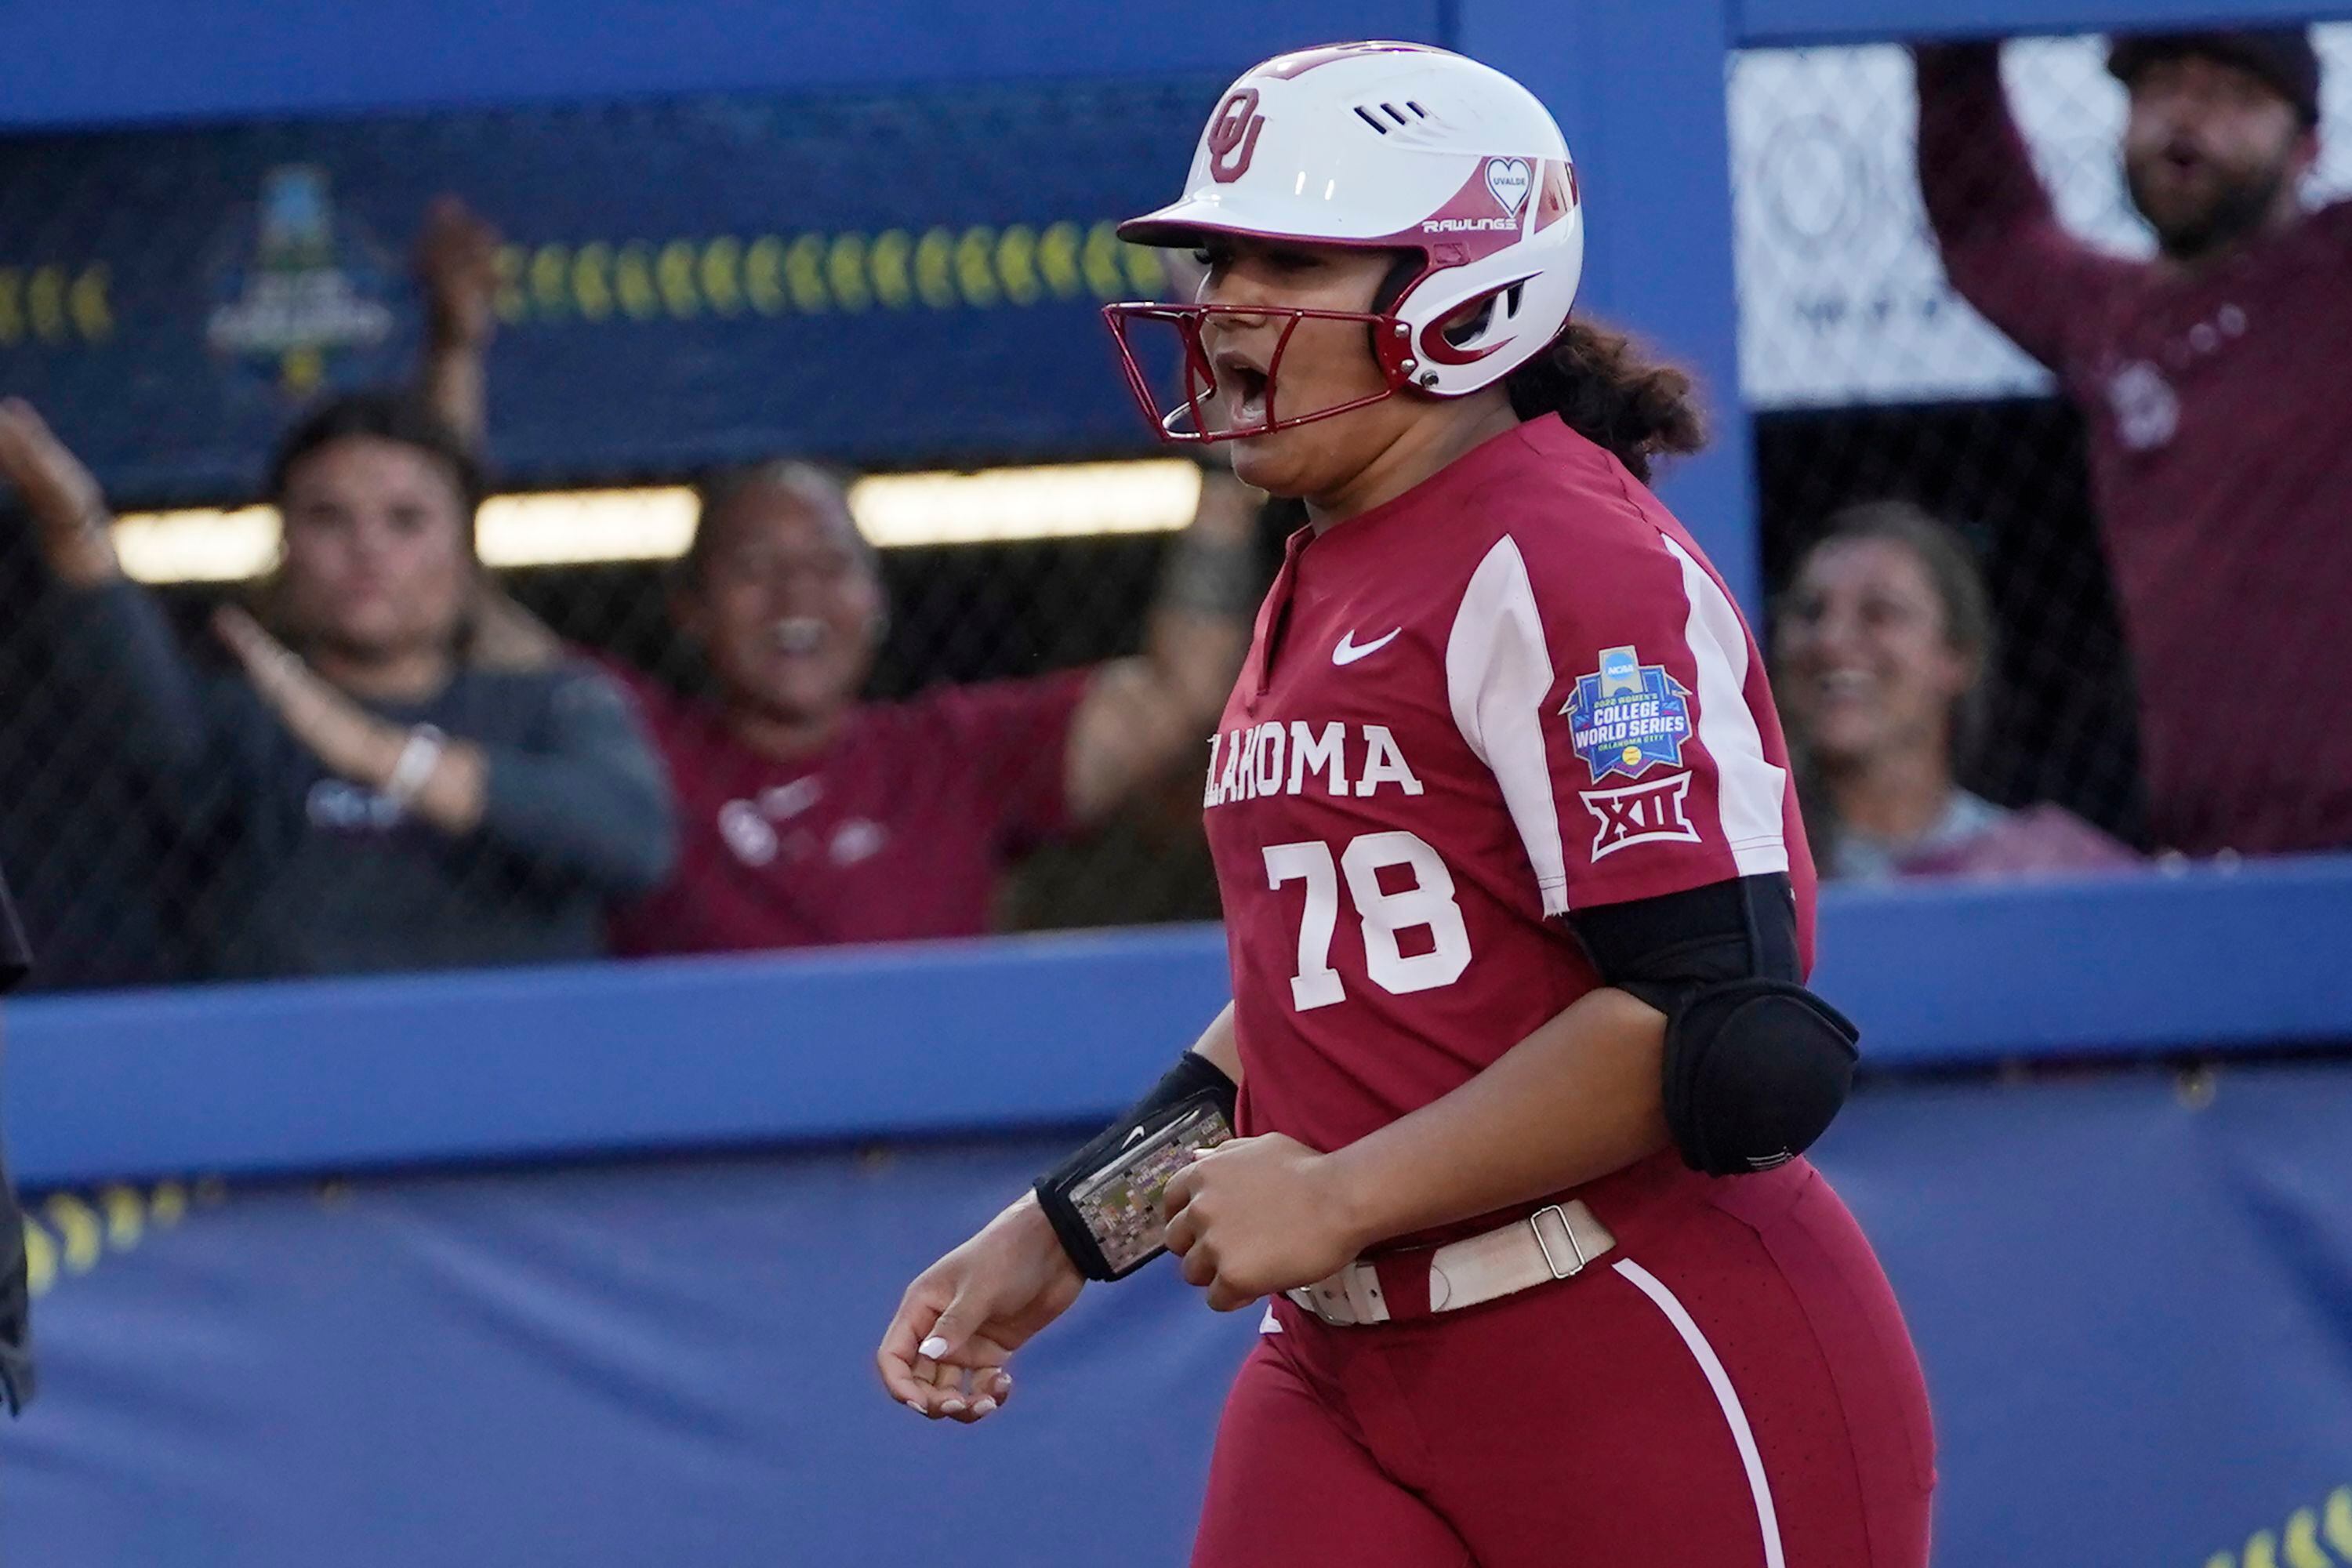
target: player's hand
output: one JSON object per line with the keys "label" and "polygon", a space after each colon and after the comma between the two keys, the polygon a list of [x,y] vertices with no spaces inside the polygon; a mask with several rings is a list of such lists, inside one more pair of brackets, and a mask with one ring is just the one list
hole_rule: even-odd
{"label": "player's hand", "polygon": [[1328,1157],[1284,1134],[1268,1134],[1232,1141],[1201,1154],[1193,1165],[1173,1176],[1166,1190],[1167,1244],[1181,1258],[1183,1278],[1206,1289],[1208,1305],[1220,1311],[1235,1310],[1266,1295],[1321,1280],[1351,1260],[1361,1247]]}
{"label": "player's hand", "polygon": [[436,344],[477,351],[488,345],[497,328],[495,307],[499,287],[498,255],[501,238],[496,229],[453,195],[438,197],[428,209],[418,243],[414,269],[425,298],[429,331]]}
{"label": "player's hand", "polygon": [[19,490],[37,527],[42,550],[54,572],[75,586],[90,586],[119,574],[108,527],[110,521],[98,481],[75,455],[55,435],[34,408],[19,398],[0,399],[0,474]]}
{"label": "player's hand", "polygon": [[1011,1395],[1012,1380],[1006,1365],[1013,1352],[1071,1306],[1087,1282],[1066,1254],[1033,1194],[1025,1194],[977,1235],[933,1264],[909,1285],[877,1352],[877,1369],[891,1396],[929,1418],[975,1423],[1001,1407]]}

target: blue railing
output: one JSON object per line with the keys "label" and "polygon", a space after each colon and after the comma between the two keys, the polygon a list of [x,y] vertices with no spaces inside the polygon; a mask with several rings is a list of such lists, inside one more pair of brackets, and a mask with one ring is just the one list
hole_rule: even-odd
{"label": "blue railing", "polygon": [[[1192,927],[743,958],[195,989],[27,1001],[9,1010],[7,1137],[21,1181],[37,1187],[174,1173],[333,1170],[1024,1129],[1097,1120],[1129,1099],[1225,999],[1225,950],[1216,927]],[[2019,1056],[2113,1057],[2352,1041],[2352,857],[2072,881],[1833,889],[1823,899],[1819,984],[1864,1024],[1869,1063],[1886,1071],[1960,1067]]]}

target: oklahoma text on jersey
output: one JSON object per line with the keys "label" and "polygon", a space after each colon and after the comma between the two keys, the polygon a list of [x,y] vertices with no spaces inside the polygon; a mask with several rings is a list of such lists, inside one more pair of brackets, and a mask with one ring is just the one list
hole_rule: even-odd
{"label": "oklahoma text on jersey", "polygon": [[1351,749],[1347,725],[1335,720],[1318,726],[1302,721],[1272,721],[1213,736],[1204,808],[1277,794],[1298,795],[1312,781],[1320,780],[1326,795],[1371,796],[1385,784],[1409,795],[1422,795],[1425,786],[1412,773],[1388,726],[1364,723]]}

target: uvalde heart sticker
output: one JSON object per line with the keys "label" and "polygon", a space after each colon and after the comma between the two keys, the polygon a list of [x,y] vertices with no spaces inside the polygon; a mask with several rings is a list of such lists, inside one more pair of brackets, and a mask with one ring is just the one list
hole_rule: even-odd
{"label": "uvalde heart sticker", "polygon": [[1527,200],[1532,182],[1531,171],[1528,161],[1521,158],[1492,158],[1486,163],[1486,182],[1490,193],[1507,214],[1517,216]]}

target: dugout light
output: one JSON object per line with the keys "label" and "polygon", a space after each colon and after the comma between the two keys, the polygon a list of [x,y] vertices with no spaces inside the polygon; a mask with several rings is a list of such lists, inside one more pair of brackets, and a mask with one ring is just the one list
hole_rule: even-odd
{"label": "dugout light", "polygon": [[955,472],[877,475],[856,481],[849,491],[852,510],[868,541],[882,548],[1175,531],[1190,524],[1202,489],[1201,469],[1190,459],[1157,459]]}
{"label": "dugout light", "polygon": [[[1190,459],[1171,458],[940,473],[877,475],[853,482],[849,500],[862,530],[876,547],[893,548],[1177,531],[1189,523],[1198,504],[1202,474]],[[502,569],[675,558],[688,546],[697,515],[694,493],[683,486],[497,496],[485,502],[477,535],[484,563]],[[258,577],[272,566],[278,552],[278,519],[272,507],[125,514],[114,525],[115,544],[128,576],[145,583],[232,582]]]}

